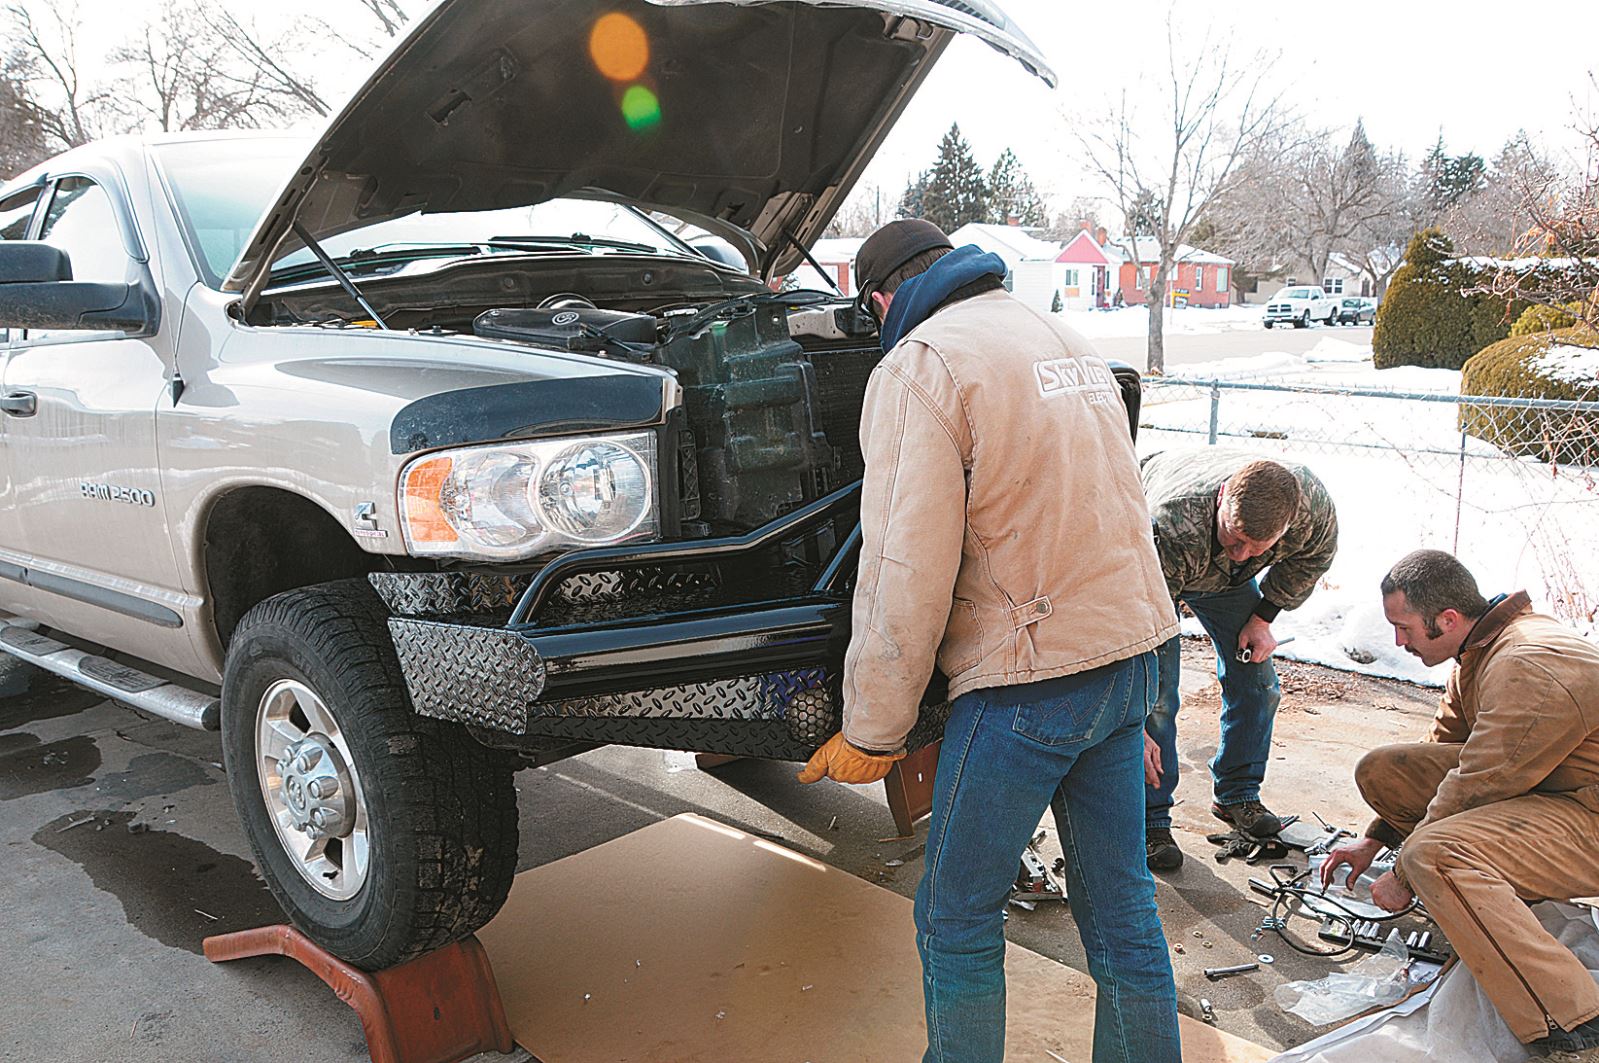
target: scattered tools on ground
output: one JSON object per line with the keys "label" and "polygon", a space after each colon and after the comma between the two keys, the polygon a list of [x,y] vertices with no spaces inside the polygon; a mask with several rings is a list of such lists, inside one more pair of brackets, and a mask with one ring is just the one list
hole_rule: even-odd
{"label": "scattered tools on ground", "polygon": [[[1299,953],[1325,958],[1338,958],[1362,948],[1377,952],[1383,947],[1393,922],[1418,910],[1415,902],[1396,912],[1373,918],[1350,909],[1338,898],[1309,886],[1310,868],[1301,869],[1291,864],[1274,864],[1269,868],[1272,878],[1270,882],[1255,878],[1248,880],[1251,890],[1272,900],[1271,909],[1250,936],[1255,942],[1268,933],[1274,933]],[[1313,915],[1323,920],[1317,936],[1338,946],[1332,949],[1314,949],[1298,943],[1287,933],[1288,917],[1296,912]],[[1448,955],[1433,948],[1434,936],[1417,939],[1416,958],[1441,963]],[[1330,914],[1319,909],[1325,907],[1339,910],[1339,914]],[[1306,900],[1314,900],[1316,908],[1310,907]]]}
{"label": "scattered tools on ground", "polygon": [[1032,840],[1022,854],[1020,864],[1009,900],[1018,907],[1032,911],[1037,902],[1044,901],[1066,902],[1068,898],[1063,887],[1058,879],[1064,877],[1064,858],[1057,858],[1053,871],[1046,866],[1038,850],[1045,836],[1041,830]]}
{"label": "scattered tools on ground", "polygon": [[1218,1026],[1218,1021],[1211,1002],[1207,999],[1201,997],[1200,1004],[1201,1016],[1203,1021],[1208,1024],[1214,1026]]}
{"label": "scattered tools on ground", "polygon": [[[1380,921],[1331,916],[1324,918],[1317,935],[1324,940],[1367,951],[1380,951],[1385,945],[1392,928]],[[1431,930],[1416,929],[1408,932],[1403,942],[1412,958],[1440,964],[1446,963],[1451,953],[1441,936]]]}
{"label": "scattered tools on ground", "polygon": [[1270,860],[1280,860],[1288,855],[1288,847],[1279,837],[1258,838],[1236,829],[1228,832],[1207,835],[1206,840],[1220,847],[1214,855],[1217,862],[1226,863],[1229,859],[1240,858],[1251,865]]}
{"label": "scattered tools on ground", "polygon": [[1211,968],[1205,968],[1203,973],[1207,980],[1214,981],[1233,975],[1258,970],[1261,965],[1257,962],[1251,962],[1232,966]]}

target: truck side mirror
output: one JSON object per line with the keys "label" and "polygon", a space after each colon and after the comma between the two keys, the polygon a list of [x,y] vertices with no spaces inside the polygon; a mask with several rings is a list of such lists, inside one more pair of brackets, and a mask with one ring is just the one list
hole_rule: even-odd
{"label": "truck side mirror", "polygon": [[140,285],[116,282],[73,281],[70,258],[64,251],[46,243],[23,241],[0,241],[0,328],[68,330],[117,330],[132,334],[146,333],[153,321],[153,310]]}
{"label": "truck side mirror", "polygon": [[1136,443],[1141,407],[1142,387],[1140,373],[1132,366],[1116,360],[1107,360],[1118,388],[1128,417],[1130,433]]}

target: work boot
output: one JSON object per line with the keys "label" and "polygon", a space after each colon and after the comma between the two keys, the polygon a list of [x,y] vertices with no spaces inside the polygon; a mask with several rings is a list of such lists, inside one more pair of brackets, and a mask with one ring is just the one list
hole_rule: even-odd
{"label": "work boot", "polygon": [[1210,807],[1213,816],[1236,827],[1243,832],[1257,838],[1270,838],[1276,836],[1282,828],[1281,819],[1266,809],[1259,800],[1251,800],[1225,806],[1215,803]]}
{"label": "work boot", "polygon": [[1146,828],[1146,858],[1149,869],[1153,871],[1168,871],[1177,869],[1183,864],[1184,856],[1177,844],[1170,829],[1164,828]]}
{"label": "work boot", "polygon": [[1531,1055],[1559,1060],[1586,1060],[1597,1058],[1584,1050],[1599,1049],[1599,1018],[1589,1020],[1568,1031],[1553,1029],[1549,1035],[1524,1046]]}

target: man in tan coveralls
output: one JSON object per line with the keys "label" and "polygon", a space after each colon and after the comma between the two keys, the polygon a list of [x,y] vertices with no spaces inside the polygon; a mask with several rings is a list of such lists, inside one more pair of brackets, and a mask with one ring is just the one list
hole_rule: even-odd
{"label": "man in tan coveralls", "polygon": [[1393,912],[1418,895],[1518,1039],[1536,1053],[1599,1047],[1599,985],[1572,953],[1546,932],[1524,902],[1599,894],[1599,648],[1552,618],[1532,612],[1525,591],[1484,601],[1470,573],[1448,553],[1424,549],[1403,557],[1382,582],[1384,607],[1398,644],[1430,666],[1457,658],[1426,743],[1388,745],[1366,754],[1355,771],[1362,797],[1378,814],[1361,841],[1333,850],[1322,871],[1324,884],[1346,863],[1353,881],[1384,847],[1404,846],[1393,871],[1372,885],[1373,901]]}

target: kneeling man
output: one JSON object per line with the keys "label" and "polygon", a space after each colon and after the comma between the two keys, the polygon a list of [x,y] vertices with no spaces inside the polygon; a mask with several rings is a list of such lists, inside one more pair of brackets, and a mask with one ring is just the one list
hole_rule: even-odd
{"label": "kneeling man", "polygon": [[1394,870],[1373,882],[1372,899],[1394,912],[1418,895],[1518,1039],[1537,1052],[1599,1047],[1599,987],[1581,962],[1543,928],[1524,902],[1599,894],[1599,648],[1552,618],[1532,611],[1525,591],[1484,601],[1471,574],[1452,555],[1424,549],[1405,556],[1382,581],[1384,608],[1398,644],[1429,665],[1456,660],[1427,742],[1384,746],[1366,755],[1356,769],[1356,785],[1378,816],[1361,841],[1333,850],[1322,871],[1324,884],[1345,864],[1353,881],[1384,847],[1403,846]]}

